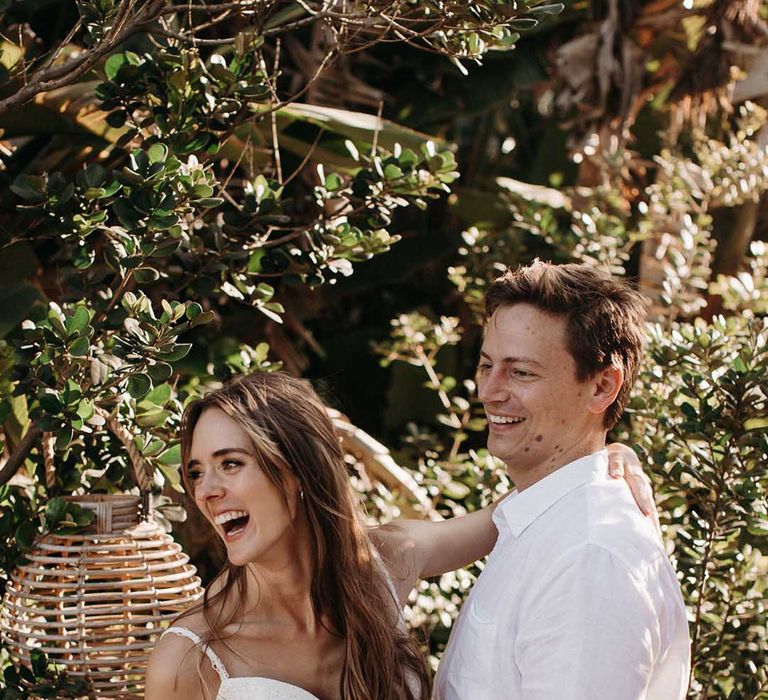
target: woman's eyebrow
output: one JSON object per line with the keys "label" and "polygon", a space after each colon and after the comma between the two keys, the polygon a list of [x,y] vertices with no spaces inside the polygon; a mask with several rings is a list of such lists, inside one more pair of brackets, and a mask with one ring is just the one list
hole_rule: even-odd
{"label": "woman's eyebrow", "polygon": [[[210,455],[215,458],[234,453],[250,456],[252,453],[247,449],[235,447],[227,447],[216,450]],[[190,459],[187,464],[187,469],[193,466],[200,464],[200,461],[196,459]]]}

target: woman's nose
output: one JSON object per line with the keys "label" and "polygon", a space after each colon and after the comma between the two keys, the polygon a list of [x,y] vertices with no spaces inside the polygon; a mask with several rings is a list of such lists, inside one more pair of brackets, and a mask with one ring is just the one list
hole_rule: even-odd
{"label": "woman's nose", "polygon": [[195,486],[195,499],[199,501],[205,501],[217,498],[223,496],[223,485],[221,481],[212,470],[208,470],[199,477]]}

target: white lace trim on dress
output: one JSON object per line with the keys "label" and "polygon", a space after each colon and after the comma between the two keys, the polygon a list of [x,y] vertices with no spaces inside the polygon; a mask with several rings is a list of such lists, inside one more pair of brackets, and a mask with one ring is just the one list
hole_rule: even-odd
{"label": "white lace trim on dress", "polygon": [[[206,644],[204,651],[214,669],[217,673],[222,681],[230,677],[223,663],[216,653]],[[170,633],[185,637],[191,640],[197,645],[202,645],[203,641],[198,635],[187,628],[180,626],[172,626],[165,630],[162,636]]]}

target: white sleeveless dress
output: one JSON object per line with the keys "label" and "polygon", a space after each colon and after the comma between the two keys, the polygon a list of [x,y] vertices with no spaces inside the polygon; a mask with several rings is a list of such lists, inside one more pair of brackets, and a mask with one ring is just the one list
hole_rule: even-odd
{"label": "white sleeveless dress", "polygon": [[[218,656],[210,647],[206,647],[205,652],[212,666],[219,676],[221,681],[216,700],[319,700],[316,696],[299,687],[283,681],[262,677],[231,677]],[[176,634],[188,638],[197,645],[201,645],[202,641],[198,635],[185,627],[177,626],[171,626],[162,634]]]}

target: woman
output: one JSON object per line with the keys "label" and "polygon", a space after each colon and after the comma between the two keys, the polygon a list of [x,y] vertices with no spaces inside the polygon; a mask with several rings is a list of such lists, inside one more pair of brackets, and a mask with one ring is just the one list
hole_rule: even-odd
{"label": "woman", "polygon": [[[399,613],[417,579],[455,569],[488,554],[497,536],[488,509],[440,523],[404,521],[366,533],[351,489],[339,440],[322,403],[308,383],[284,373],[264,373],[243,377],[191,404],[186,411],[181,436],[184,485],[226,546],[228,563],[206,592],[202,603],[186,613],[162,637],[152,655],[147,676],[146,700],[262,700],[428,700],[429,674],[417,645],[405,630]],[[612,457],[613,466],[623,470],[623,457]],[[620,454],[635,457],[627,448],[618,448]]]}

